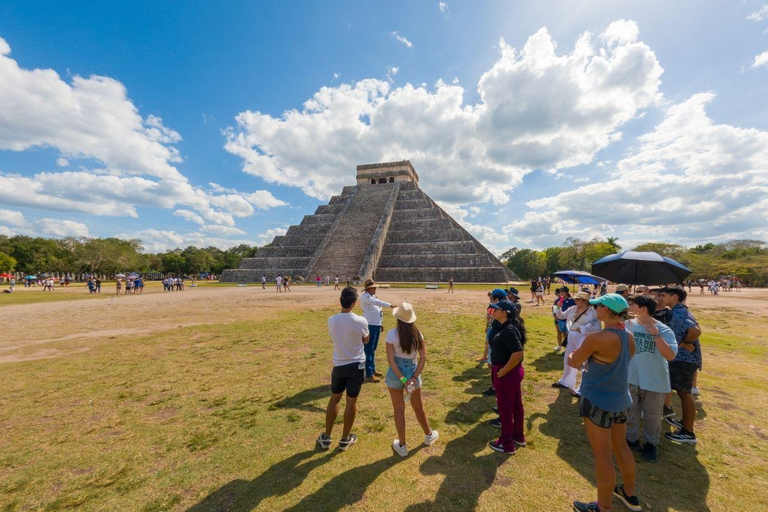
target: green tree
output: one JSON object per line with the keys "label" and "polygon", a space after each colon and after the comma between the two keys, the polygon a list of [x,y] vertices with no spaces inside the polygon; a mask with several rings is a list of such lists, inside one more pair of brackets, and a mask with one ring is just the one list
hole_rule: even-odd
{"label": "green tree", "polygon": [[507,266],[517,275],[522,279],[529,279],[544,275],[546,267],[546,262],[543,253],[529,249],[520,249],[507,261]]}
{"label": "green tree", "polygon": [[17,263],[16,259],[9,255],[3,252],[0,252],[0,272],[7,273],[13,272],[15,270]]}

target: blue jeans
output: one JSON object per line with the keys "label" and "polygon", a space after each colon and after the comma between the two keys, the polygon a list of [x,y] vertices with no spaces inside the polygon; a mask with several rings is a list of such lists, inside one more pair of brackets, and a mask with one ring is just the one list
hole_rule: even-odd
{"label": "blue jeans", "polygon": [[382,327],[380,326],[369,326],[370,339],[368,343],[364,345],[364,352],[366,357],[365,364],[365,374],[366,378],[373,376],[375,371],[375,351],[377,347]]}

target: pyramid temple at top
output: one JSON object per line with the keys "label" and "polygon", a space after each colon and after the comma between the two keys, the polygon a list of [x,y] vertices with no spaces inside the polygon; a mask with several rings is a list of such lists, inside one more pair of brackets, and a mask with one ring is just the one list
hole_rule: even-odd
{"label": "pyramid temple at top", "polygon": [[288,275],[314,281],[316,275],[338,277],[345,282],[347,277],[397,282],[445,282],[452,276],[456,282],[501,283],[518,279],[509,269],[419,188],[417,175],[409,160],[357,166],[357,185],[344,187],[340,195],[332,197],[329,204],[318,207],[314,214],[305,216],[300,224],[291,226],[284,236],[276,236],[272,243],[258,251],[255,257],[243,259],[238,269],[228,269],[221,274],[220,282],[259,283],[264,273],[271,282],[277,274]]}

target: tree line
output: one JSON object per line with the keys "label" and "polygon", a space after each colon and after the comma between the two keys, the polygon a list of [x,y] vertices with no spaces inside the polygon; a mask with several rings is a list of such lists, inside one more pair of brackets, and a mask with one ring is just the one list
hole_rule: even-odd
{"label": "tree line", "polygon": [[0,272],[21,272],[29,275],[43,273],[112,275],[122,272],[160,273],[179,275],[189,275],[203,273],[219,274],[226,268],[237,268],[243,258],[254,256],[259,248],[243,244],[224,250],[214,247],[199,248],[191,246],[184,249],[176,249],[162,253],[150,253],[143,250],[140,240],[127,240],[116,238],[73,238],[53,239],[34,237],[0,235]]}
{"label": "tree line", "polygon": [[[636,251],[651,251],[673,259],[685,265],[693,271],[689,279],[716,279],[722,276],[736,276],[748,284],[756,286],[765,286],[768,281],[768,245],[764,241],[747,239],[718,243],[709,243],[692,247],[666,243],[646,243],[630,249]],[[560,270],[578,270],[591,271],[591,264],[605,256],[623,251],[616,238],[610,237],[606,239],[597,238],[587,241],[575,238],[568,238],[563,245],[540,250],[512,248],[504,252],[500,259],[523,280],[549,275]]]}

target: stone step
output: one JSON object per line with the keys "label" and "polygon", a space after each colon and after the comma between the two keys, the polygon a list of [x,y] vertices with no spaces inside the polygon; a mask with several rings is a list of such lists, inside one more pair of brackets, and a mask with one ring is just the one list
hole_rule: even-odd
{"label": "stone step", "polygon": [[411,243],[390,243],[386,244],[381,256],[396,255],[421,254],[477,254],[473,241],[448,241],[432,244],[426,244],[420,241]]}
{"label": "stone step", "polygon": [[239,283],[255,283],[258,285],[261,281],[262,275],[266,274],[268,286],[275,287],[275,277],[279,274],[284,276],[289,275],[293,277],[292,282],[296,283],[295,277],[302,275],[303,269],[277,268],[266,268],[262,269],[228,269],[223,272],[220,277],[220,282]]}
{"label": "stone step", "polygon": [[439,210],[432,208],[424,208],[422,209],[413,209],[397,210],[393,212],[392,222],[413,219],[433,219],[442,218]]}
{"label": "stone step", "polygon": [[282,247],[271,246],[259,249],[258,253],[258,257],[306,257],[311,258],[315,251],[315,246],[304,246]]}
{"label": "stone step", "polygon": [[334,214],[315,214],[311,215],[304,216],[300,224],[302,226],[314,226],[328,224],[333,224],[337,219],[338,215]]}
{"label": "stone step", "polygon": [[306,268],[310,261],[311,257],[257,257],[251,258],[245,258],[241,261],[240,268],[243,269],[275,269],[284,268],[288,269],[301,268]]}
{"label": "stone step", "polygon": [[290,226],[286,234],[288,236],[296,237],[305,236],[314,236],[326,234],[331,228],[331,224],[327,224],[307,225],[309,226],[301,225],[296,225]]}
{"label": "stone step", "polygon": [[389,267],[385,268],[376,268],[375,279],[382,282],[390,281],[395,282],[447,282],[451,276],[458,282],[505,283],[514,279],[514,275],[505,267],[457,267],[453,268],[447,267]]}
{"label": "stone step", "polygon": [[401,190],[398,195],[398,201],[403,200],[407,200],[424,199],[425,197],[422,191],[417,189],[413,190],[405,190],[401,188]]}
{"label": "stone step", "polygon": [[463,231],[456,229],[450,229],[452,230],[432,231],[422,232],[411,230],[406,230],[398,231],[390,230],[387,239],[387,243],[414,243],[454,241],[464,241]]}
{"label": "stone step", "polygon": [[390,226],[390,230],[395,231],[405,231],[416,230],[424,232],[431,230],[448,230],[453,229],[453,225],[450,219],[444,218],[431,219],[429,218],[423,219],[413,218],[415,219],[393,221]]}
{"label": "stone step", "polygon": [[318,206],[315,212],[316,215],[325,214],[329,214],[338,215],[343,208],[343,201],[333,204],[324,205]]}
{"label": "stone step", "polygon": [[399,198],[395,206],[395,210],[402,210],[417,209],[430,208],[432,207],[431,203],[424,199],[415,199],[399,200]]}
{"label": "stone step", "polygon": [[492,262],[488,256],[483,254],[420,254],[418,255],[393,255],[381,256],[378,263],[379,270],[392,267],[481,267],[492,266]]}
{"label": "stone step", "polygon": [[291,247],[310,247],[315,248],[325,239],[325,234],[312,234],[314,235],[296,236],[275,236],[271,245],[275,247],[282,247],[286,248]]}

